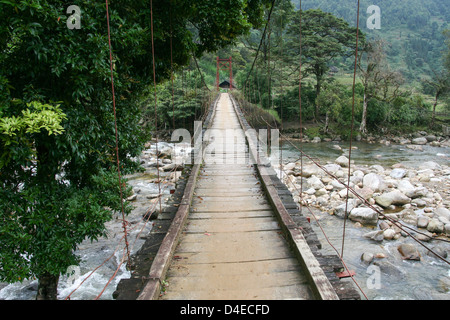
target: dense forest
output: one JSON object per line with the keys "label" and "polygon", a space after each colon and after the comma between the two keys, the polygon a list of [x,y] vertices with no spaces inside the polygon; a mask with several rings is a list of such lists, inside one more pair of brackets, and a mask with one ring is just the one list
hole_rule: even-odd
{"label": "dense forest", "polygon": [[[440,124],[448,124],[449,101],[448,96],[449,86],[448,65],[449,43],[448,22],[449,10],[444,1],[381,1],[375,2],[361,1],[359,30],[360,37],[356,84],[355,125],[362,134],[387,132],[402,133],[422,128],[440,130]],[[252,29],[249,34],[239,37],[234,44],[214,52],[206,53],[197,62],[192,61],[187,70],[193,74],[198,88],[205,87],[200,80],[200,70],[207,87],[214,89],[216,68],[215,57],[232,57],[234,80],[246,100],[261,108],[256,109],[277,119],[287,121],[299,118],[298,86],[299,72],[299,20],[298,1],[276,1],[272,12],[266,8],[266,20],[271,15],[269,24],[258,29]],[[356,15],[356,2],[342,1],[302,1],[303,16],[302,47],[302,116],[305,121],[314,121],[315,127],[311,134],[338,134],[348,138],[351,121],[352,80],[354,67],[354,58]],[[366,10],[371,4],[380,5],[380,29],[369,29],[366,22],[372,14]],[[221,82],[229,77],[224,71],[221,75]]]}
{"label": "dense forest", "polygon": [[[360,25],[367,36],[373,39],[382,39],[387,42],[386,51],[388,59],[394,69],[402,72],[408,82],[419,82],[424,75],[432,76],[434,72],[442,68],[442,53],[445,49],[445,37],[442,32],[449,28],[450,10],[446,0],[418,0],[396,1],[391,0],[375,1],[362,0],[360,6]],[[353,26],[356,22],[356,4],[350,1],[341,0],[333,1],[316,1],[306,0],[302,2],[302,9],[319,8],[324,11],[329,12],[347,21]],[[380,9],[380,18],[381,22],[380,29],[366,29],[366,20],[372,15],[365,10],[371,5],[377,5]],[[298,9],[299,0],[293,1]]]}

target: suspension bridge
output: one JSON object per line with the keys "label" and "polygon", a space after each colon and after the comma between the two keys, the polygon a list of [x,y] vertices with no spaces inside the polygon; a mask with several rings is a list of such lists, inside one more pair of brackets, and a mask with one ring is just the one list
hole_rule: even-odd
{"label": "suspension bridge", "polygon": [[[323,300],[360,299],[360,295],[351,282],[341,280],[340,275],[345,273],[345,267],[337,255],[323,256],[320,252],[321,245],[307,219],[302,215],[289,190],[279,179],[266,156],[266,151],[253,135],[245,134],[252,131],[232,94],[220,93],[211,106],[202,131],[208,130],[212,133],[205,136],[200,161],[194,162],[175,211],[167,212],[158,217],[149,242],[160,243],[152,252],[144,251],[140,255],[148,255],[152,263],[147,263],[148,269],[137,271],[133,280],[124,280],[128,285],[128,290],[121,290],[116,299],[152,300],[157,299],[196,300],[215,299],[219,300],[282,299]],[[157,225],[165,225],[163,233]]]}

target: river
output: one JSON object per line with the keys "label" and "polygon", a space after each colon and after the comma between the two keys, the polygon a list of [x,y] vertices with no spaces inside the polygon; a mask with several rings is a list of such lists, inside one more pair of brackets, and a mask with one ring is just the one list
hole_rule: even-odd
{"label": "river", "polygon": [[[402,238],[402,242],[415,244],[421,255],[421,261],[402,260],[397,250],[400,240],[386,241],[379,243],[364,238],[363,235],[371,230],[366,227],[357,227],[352,221],[346,221],[343,257],[348,268],[355,271],[354,278],[369,300],[428,300],[441,299],[450,300],[450,268],[448,264],[441,260],[427,254],[428,250],[410,238]],[[386,145],[377,143],[353,142],[352,146],[351,159],[358,165],[380,165],[386,169],[396,163],[400,163],[409,168],[417,168],[423,163],[431,160],[441,165],[450,165],[450,148],[442,147],[422,146],[423,151],[412,150],[403,145],[392,144]],[[302,213],[310,217],[311,224],[322,244],[324,254],[342,254],[344,220],[315,209],[312,210],[318,221],[304,208]],[[322,165],[333,161],[342,154],[348,157],[349,143],[340,143],[341,151],[335,149],[333,142],[322,142],[301,144],[302,151],[315,159],[319,159]],[[283,142],[282,153],[283,163],[296,161],[300,157],[299,142]],[[373,263],[369,266],[361,261],[361,255],[366,252],[385,255],[385,258],[375,258]],[[450,243],[434,240],[424,245],[430,248],[437,246],[447,250],[450,256]],[[353,281],[349,277],[344,281]]]}
{"label": "river", "polygon": [[[368,299],[405,300],[450,299],[450,269],[447,263],[426,254],[426,249],[419,247],[422,257],[421,261],[401,260],[397,252],[398,242],[383,241],[382,243],[375,243],[363,238],[364,233],[368,232],[368,228],[355,227],[353,223],[347,221],[344,245],[344,260],[348,268],[355,271],[355,279]],[[107,224],[109,237],[93,243],[85,242],[80,245],[77,253],[82,260],[80,267],[73,267],[74,275],[61,277],[58,289],[58,299],[65,299],[71,294],[70,298],[74,300],[84,300],[99,299],[110,300],[117,284],[122,278],[130,278],[130,273],[121,263],[123,254],[122,225],[118,218]],[[400,162],[410,167],[417,167],[423,162],[432,160],[440,164],[449,165],[450,148],[423,146],[423,151],[411,150],[402,145],[394,145],[370,144],[356,141],[353,145],[356,149],[352,150],[351,158],[357,164],[379,165],[387,167]],[[37,280],[26,280],[21,283],[11,284],[0,283],[0,300],[33,300],[36,294]],[[321,164],[334,160],[342,154],[348,155],[348,146],[344,143],[340,144],[342,151],[336,150],[330,142],[302,144],[303,151],[315,158],[320,159]],[[343,220],[314,210],[320,224],[331,243],[341,254]],[[133,228],[129,236],[133,254],[145,241],[139,236],[151,231],[151,224],[142,224],[142,210],[136,210],[127,218]],[[157,193],[155,184],[151,183],[152,176],[132,176],[130,182],[134,188],[140,188],[141,200],[147,194]],[[294,161],[299,158],[299,151],[289,143],[284,141],[282,151],[283,162]],[[322,243],[324,253],[336,253],[330,245],[316,222],[311,218],[312,225]],[[369,266],[359,261],[363,252],[370,252],[374,254],[383,254],[386,258],[378,258]],[[449,243],[434,241],[426,245],[432,247],[436,245],[443,246],[450,252]],[[167,184],[162,191],[167,199],[170,192],[171,184]],[[111,279],[111,283],[105,289],[105,285]],[[403,241],[412,242],[411,238]],[[297,147],[299,142],[293,142]]]}

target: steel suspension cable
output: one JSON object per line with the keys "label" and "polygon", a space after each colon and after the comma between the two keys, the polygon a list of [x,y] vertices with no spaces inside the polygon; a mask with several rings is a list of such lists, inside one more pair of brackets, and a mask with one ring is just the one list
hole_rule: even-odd
{"label": "steel suspension cable", "polygon": [[[301,88],[302,74],[302,4],[301,0],[299,2],[299,24],[300,28],[299,37],[299,110],[300,132],[300,144],[304,143],[303,142],[302,114]],[[303,198],[303,176],[302,178],[303,172],[303,153],[301,153],[301,157],[300,159],[301,163],[301,167],[300,186],[300,214],[302,214]]]}
{"label": "steel suspension cable", "polygon": [[260,40],[259,46],[257,50],[256,55],[253,62],[250,70],[244,83],[245,84],[246,84],[253,69],[259,54],[263,41],[265,37],[266,31],[271,18],[271,16],[276,0],[273,0],[271,6],[271,8],[268,15],[268,19],[265,26],[263,33]]}
{"label": "steel suspension cable", "polygon": [[[355,98],[355,89],[356,75],[358,56],[359,32],[359,18],[360,0],[357,0],[357,12],[356,35],[356,39],[355,56],[353,77],[352,94],[352,116],[350,138],[349,146],[348,169],[348,180],[347,185],[351,186],[350,185],[351,165],[351,156],[352,144],[354,125],[354,120]],[[344,220],[342,240],[341,257],[343,257],[344,251],[345,234],[346,226],[348,205],[349,193],[349,189],[347,189],[346,204],[344,214]]]}
{"label": "steel suspension cable", "polygon": [[157,94],[156,81],[155,58],[154,41],[153,18],[153,5],[152,0],[150,0],[151,23],[151,32],[152,54],[153,76],[154,98],[154,102],[155,124],[155,129],[156,147],[156,151],[157,173],[158,180],[159,196],[159,203],[160,213],[161,211],[161,186],[159,166],[158,155],[158,124],[157,101]]}
{"label": "steel suspension cable", "polygon": [[108,38],[110,58],[111,82],[112,89],[113,109],[114,115],[115,137],[115,146],[117,166],[118,175],[121,206],[122,216],[122,224],[124,232],[125,242],[128,261],[129,261],[130,257],[129,247],[128,243],[127,234],[127,223],[125,219],[123,195],[122,186],[119,154],[118,137],[117,121],[116,108],[114,87],[113,66],[112,48],[111,44],[110,25],[109,11],[108,4],[108,0],[106,0],[106,10],[107,20]]}

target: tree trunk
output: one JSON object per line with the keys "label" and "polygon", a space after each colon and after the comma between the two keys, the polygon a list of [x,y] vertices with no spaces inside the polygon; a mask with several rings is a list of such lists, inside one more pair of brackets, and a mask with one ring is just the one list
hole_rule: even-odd
{"label": "tree trunk", "polygon": [[435,119],[435,112],[438,100],[439,94],[438,92],[435,97],[435,101],[433,107],[432,115],[432,119],[430,127],[432,129],[434,127]]}
{"label": "tree trunk", "polygon": [[57,288],[59,280],[59,275],[57,276],[47,273],[45,273],[39,277],[38,284],[38,290],[36,298],[36,300],[57,300]]}
{"label": "tree trunk", "polygon": [[361,122],[360,129],[361,134],[366,134],[367,132],[366,124],[367,120],[367,108],[368,98],[364,92],[363,103],[363,109]]}
{"label": "tree trunk", "polygon": [[317,82],[316,87],[316,100],[315,113],[314,117],[316,122],[318,121],[319,117],[319,106],[318,99],[321,89],[321,77],[316,77]]}

